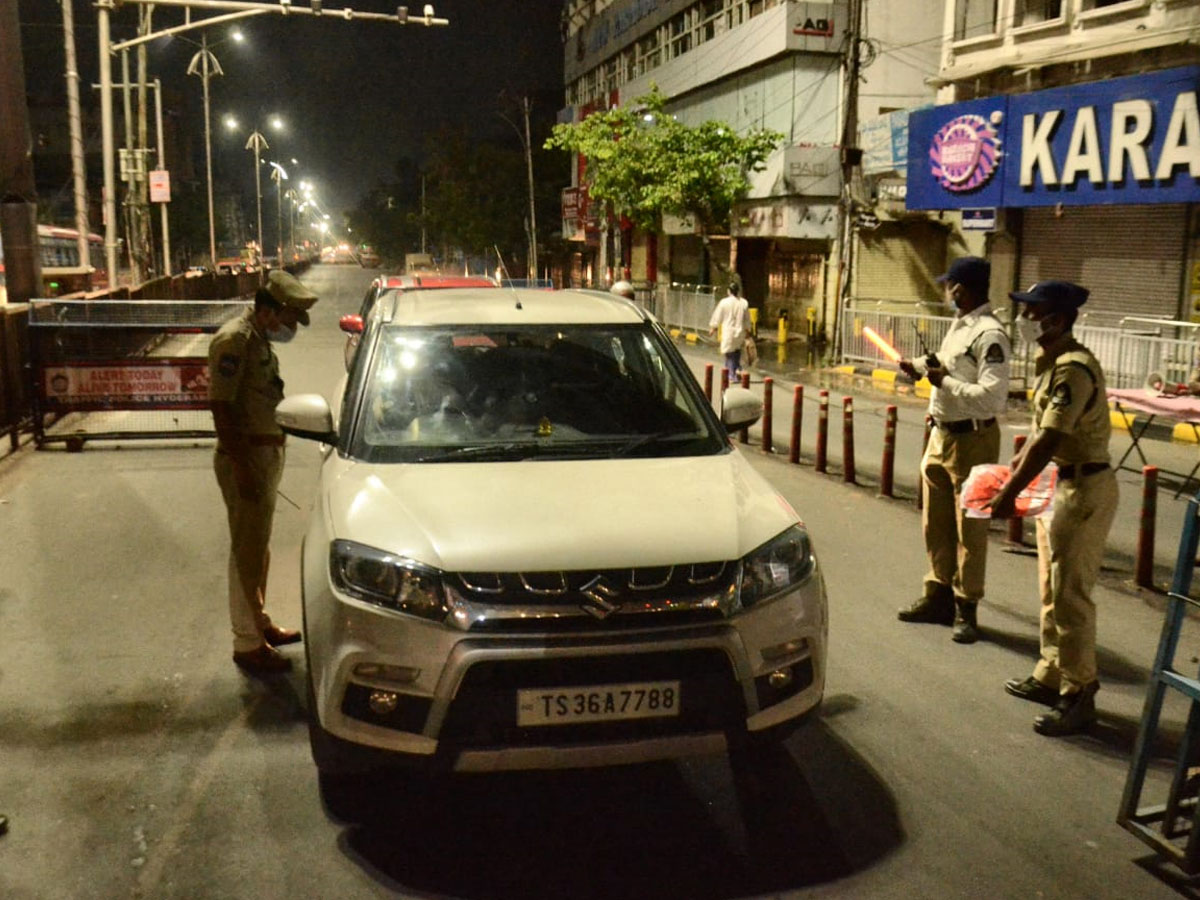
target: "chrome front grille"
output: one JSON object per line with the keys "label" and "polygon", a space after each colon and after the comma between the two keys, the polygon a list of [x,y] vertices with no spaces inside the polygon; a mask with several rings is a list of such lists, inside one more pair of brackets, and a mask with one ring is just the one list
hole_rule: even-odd
{"label": "chrome front grille", "polygon": [[728,616],[736,599],[736,563],[720,561],[681,565],[622,569],[534,572],[466,572],[449,575],[445,581],[452,623],[465,630],[490,631],[523,631],[593,630],[609,628],[648,627],[717,620]]}

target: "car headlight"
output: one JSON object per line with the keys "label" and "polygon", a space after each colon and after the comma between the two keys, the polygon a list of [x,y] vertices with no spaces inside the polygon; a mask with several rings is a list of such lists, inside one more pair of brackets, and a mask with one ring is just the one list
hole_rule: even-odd
{"label": "car headlight", "polygon": [[749,553],[741,560],[739,584],[739,600],[741,608],[746,608],[784,592],[806,579],[812,572],[815,566],[815,559],[807,532],[804,526],[797,524]]}
{"label": "car headlight", "polygon": [[440,622],[448,613],[440,572],[404,557],[345,540],[335,540],[330,546],[330,570],[333,582],[337,588],[361,600],[401,612]]}

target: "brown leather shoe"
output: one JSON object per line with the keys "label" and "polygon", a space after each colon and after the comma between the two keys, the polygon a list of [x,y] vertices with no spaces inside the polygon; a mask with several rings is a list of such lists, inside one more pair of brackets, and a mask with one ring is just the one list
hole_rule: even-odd
{"label": "brown leather shoe", "polygon": [[244,671],[252,675],[263,675],[283,673],[289,671],[292,667],[292,662],[269,645],[265,644],[254,650],[233,653],[233,661]]}
{"label": "brown leather shoe", "polygon": [[297,630],[287,629],[273,624],[263,629],[263,636],[266,643],[272,647],[278,647],[284,645],[300,642],[302,639],[301,632]]}

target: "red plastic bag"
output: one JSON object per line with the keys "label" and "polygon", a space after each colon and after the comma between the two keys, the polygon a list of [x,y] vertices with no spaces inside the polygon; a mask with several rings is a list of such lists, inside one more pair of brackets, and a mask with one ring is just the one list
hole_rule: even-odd
{"label": "red plastic bag", "polygon": [[[984,507],[993,500],[1011,477],[1010,467],[1002,464],[983,464],[972,467],[961,492],[961,504],[968,518],[991,518],[991,511]],[[1057,479],[1057,466],[1051,462],[1017,496],[1015,506],[1015,517],[1039,517],[1051,511]]]}

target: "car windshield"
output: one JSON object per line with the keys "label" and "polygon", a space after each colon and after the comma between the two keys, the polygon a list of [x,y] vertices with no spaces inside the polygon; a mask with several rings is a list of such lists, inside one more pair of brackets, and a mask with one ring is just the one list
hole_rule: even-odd
{"label": "car windshield", "polygon": [[442,328],[383,327],[379,333],[350,442],[352,456],[372,462],[423,462],[703,455],[721,452],[726,445],[700,391],[674,351],[651,325],[461,326]]}

